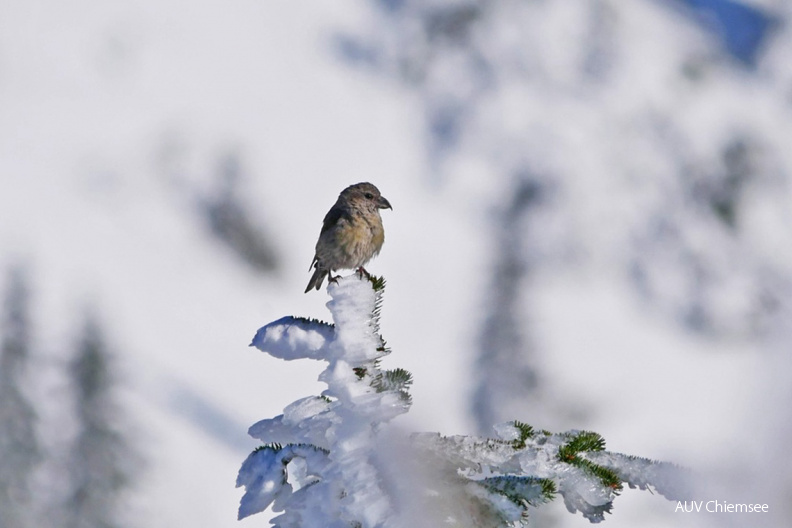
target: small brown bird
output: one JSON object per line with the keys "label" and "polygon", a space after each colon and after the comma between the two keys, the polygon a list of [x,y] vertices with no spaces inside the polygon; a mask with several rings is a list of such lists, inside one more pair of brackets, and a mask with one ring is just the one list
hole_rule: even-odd
{"label": "small brown bird", "polygon": [[368,261],[379,253],[384,241],[384,231],[379,209],[392,209],[391,204],[382,196],[376,186],[367,182],[349,186],[341,192],[336,202],[324,218],[322,228],[316,246],[316,252],[310,267],[315,269],[306,289],[305,294],[313,288],[320,289],[325,276],[329,276],[329,280],[335,280],[330,273],[338,269],[357,269],[362,273],[367,273],[363,267]]}

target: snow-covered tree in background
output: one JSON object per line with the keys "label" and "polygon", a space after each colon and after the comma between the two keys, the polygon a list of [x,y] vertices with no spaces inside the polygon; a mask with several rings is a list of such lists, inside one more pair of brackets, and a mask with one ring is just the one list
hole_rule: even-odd
{"label": "snow-covered tree in background", "polygon": [[263,274],[276,272],[278,268],[278,254],[265,229],[254,221],[242,198],[243,167],[239,154],[231,152],[221,157],[216,173],[216,187],[205,196],[199,199],[199,205],[213,235],[225,245],[236,256],[256,271]]}
{"label": "snow-covered tree in background", "polygon": [[544,417],[536,411],[549,406],[539,404],[540,381],[536,366],[535,347],[531,340],[531,320],[521,308],[521,301],[535,265],[526,255],[525,246],[530,244],[530,233],[536,231],[537,211],[546,205],[548,190],[539,179],[525,175],[514,191],[510,204],[499,211],[499,224],[495,263],[488,290],[490,297],[486,302],[491,308],[481,330],[480,349],[488,352],[479,355],[476,366],[477,384],[473,397],[472,411],[481,432],[488,431],[494,423],[504,422],[526,408],[531,408],[534,415],[531,419],[544,421]]}
{"label": "snow-covered tree in background", "polygon": [[331,323],[288,316],[264,326],[256,334],[251,345],[273,356],[284,360],[307,359],[326,361],[328,366],[318,378],[328,386],[320,395],[303,398],[286,407],[282,415],[253,424],[248,433],[265,443],[248,457],[240,469],[237,485],[246,487],[239,510],[239,519],[272,508],[278,515],[270,522],[281,528],[404,527],[456,526],[465,527],[528,526],[528,511],[560,495],[570,513],[579,512],[592,522],[602,521],[623,485],[655,490],[670,499],[679,499],[686,495],[686,473],[673,465],[605,451],[603,438],[596,433],[576,430],[554,434],[515,420],[496,426],[497,437],[443,436],[437,433],[418,433],[405,438],[388,422],[409,410],[411,375],[402,369],[382,370],[380,360],[390,353],[378,328],[384,280],[353,275],[329,284]]}
{"label": "snow-covered tree in background", "polygon": [[[33,330],[30,320],[30,295],[26,268],[13,267],[8,274],[3,306],[0,352],[0,528],[30,528],[44,525],[56,528],[109,528],[123,526],[120,499],[134,472],[132,468],[141,461],[118,426],[120,410],[115,404],[110,359],[98,321],[90,313],[86,318],[73,360],[63,373],[63,362],[47,362],[33,345]],[[50,408],[43,407],[41,399],[33,397],[44,385],[47,391],[59,392],[63,387],[51,384],[65,374],[70,384],[68,389],[75,397],[50,400]],[[37,358],[37,368],[31,377],[26,369],[32,355]],[[64,430],[70,430],[76,425],[76,436],[69,442],[64,440]],[[45,437],[58,438],[58,442],[49,445],[38,440]],[[72,420],[70,403],[74,403]]]}
{"label": "snow-covered tree in background", "polygon": [[58,514],[59,526],[66,528],[122,527],[120,505],[124,490],[129,486],[133,467],[138,461],[128,441],[119,429],[118,422],[119,410],[116,405],[114,394],[114,379],[111,366],[111,357],[97,319],[89,313],[86,319],[69,372],[74,389],[78,432],[71,448],[66,465],[69,487],[66,499]]}
{"label": "snow-covered tree in background", "polygon": [[[248,175],[243,157],[237,149],[217,149],[213,170],[206,170],[202,163],[198,169],[189,163],[191,151],[183,141],[177,137],[163,141],[156,156],[158,172],[171,189],[175,200],[180,201],[190,214],[190,218],[200,223],[215,243],[230,255],[256,273],[264,275],[277,273],[281,265],[279,251],[270,233],[253,211],[254,206],[249,202]],[[203,185],[198,185],[195,180],[206,180]]]}
{"label": "snow-covered tree in background", "polygon": [[36,526],[35,517],[37,510],[30,488],[31,476],[40,459],[41,452],[36,433],[37,414],[27,397],[25,389],[27,363],[29,359],[31,347],[31,334],[29,318],[29,290],[24,268],[13,268],[8,274],[3,308],[2,339],[0,346],[0,525],[4,528],[23,528]]}
{"label": "snow-covered tree in background", "polygon": [[[788,58],[792,36],[788,24],[774,33],[769,30],[792,13],[788,4],[776,3],[772,12],[734,2],[570,0],[548,2],[372,0],[376,12],[370,30],[338,37],[338,50],[349,61],[401,81],[412,90],[423,109],[432,180],[438,188],[456,186],[456,193],[475,192],[482,217],[494,207],[497,218],[507,218],[515,198],[527,184],[544,190],[541,229],[520,230],[524,223],[492,222],[493,240],[513,240],[509,255],[493,252],[494,268],[504,262],[525,274],[552,273],[574,264],[592,270],[615,270],[656,311],[673,319],[686,329],[713,338],[752,338],[763,333],[792,282],[789,200],[792,160],[787,138],[792,137],[792,110],[788,98],[792,76]],[[502,420],[495,409],[509,408],[529,391],[541,390],[541,373],[521,377],[494,368],[517,365],[531,347],[529,334],[518,347],[507,319],[530,320],[523,311],[531,298],[531,281],[521,279],[519,292],[501,289],[496,275],[486,290],[492,313],[484,322],[478,364],[483,366],[474,408],[483,427]],[[735,15],[749,21],[753,30],[742,44],[728,32]],[[509,391],[488,382],[497,376],[517,382]],[[517,307],[505,319],[501,305]]]}

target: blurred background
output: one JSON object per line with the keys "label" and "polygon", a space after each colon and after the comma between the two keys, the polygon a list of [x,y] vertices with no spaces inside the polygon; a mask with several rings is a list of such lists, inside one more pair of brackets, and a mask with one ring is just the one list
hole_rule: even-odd
{"label": "blurred background", "polygon": [[[792,33],[792,5],[783,0],[424,0],[361,0],[345,2],[26,1],[6,0],[0,4],[0,274],[3,297],[0,362],[0,527],[266,527],[264,515],[237,522],[236,471],[255,443],[245,432],[252,423],[278,414],[295,399],[320,392],[319,365],[280,362],[247,347],[257,328],[286,314],[327,319],[325,292],[303,294],[322,218],[343,187],[363,180],[375,183],[395,208],[383,213],[388,242],[368,269],[387,278],[382,331],[393,351],[384,366],[413,372],[413,411],[396,421],[406,431],[492,435],[492,424],[515,418],[550,430],[591,429],[605,435],[609,449],[693,467],[709,484],[700,499],[770,504],[769,515],[674,514],[674,502],[628,489],[616,502],[608,526],[785,526],[792,509],[792,473],[785,447],[792,430],[790,282],[792,278]],[[568,527],[589,525],[558,502],[536,516],[536,526]]]}

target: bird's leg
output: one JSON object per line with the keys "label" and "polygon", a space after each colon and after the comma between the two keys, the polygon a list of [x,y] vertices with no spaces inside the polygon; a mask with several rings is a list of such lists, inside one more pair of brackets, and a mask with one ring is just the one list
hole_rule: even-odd
{"label": "bird's leg", "polygon": [[357,272],[361,278],[366,277],[364,278],[370,279],[370,275],[364,267],[360,266],[357,270]]}
{"label": "bird's leg", "polygon": [[328,283],[336,283],[337,285],[338,280],[341,276],[340,274],[333,277],[331,272],[328,272]]}

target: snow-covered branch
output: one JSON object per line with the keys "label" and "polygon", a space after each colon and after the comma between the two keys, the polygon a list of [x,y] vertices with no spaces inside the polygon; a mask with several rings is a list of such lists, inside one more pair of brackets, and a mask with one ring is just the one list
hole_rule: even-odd
{"label": "snow-covered branch", "polygon": [[306,358],[327,361],[328,365],[318,378],[328,386],[321,396],[301,399],[287,407],[282,415],[270,420],[264,420],[251,427],[250,434],[268,444],[250,455],[241,468],[237,484],[246,488],[239,512],[240,519],[262,511],[272,504],[275,511],[285,512],[271,521],[278,526],[376,526],[392,514],[391,500],[380,484],[379,472],[372,462],[379,425],[409,410],[410,401],[407,390],[412,378],[404,370],[382,371],[377,364],[379,359],[389,353],[379,332],[378,317],[379,301],[384,283],[380,280],[360,280],[349,276],[327,287],[333,301],[328,303],[335,325],[293,317],[283,318],[259,329],[251,345],[274,356],[288,360]]}
{"label": "snow-covered branch", "polygon": [[605,441],[598,433],[576,430],[560,433],[541,432],[518,420],[496,426],[497,437],[443,436],[437,433],[417,433],[401,441],[387,430],[386,423],[409,410],[411,375],[403,369],[381,370],[378,361],[389,352],[379,331],[379,316],[384,280],[352,275],[327,286],[332,299],[328,304],[334,324],[294,317],[285,317],[259,329],[251,345],[281,359],[314,359],[329,363],[318,379],[328,385],[321,395],[303,398],[286,407],[282,415],[255,423],[248,433],[265,443],[242,464],[236,485],[246,487],[239,511],[239,519],[271,508],[280,514],[270,521],[277,527],[396,527],[435,526],[439,519],[451,526],[528,526],[528,511],[560,495],[570,513],[578,511],[592,522],[601,522],[624,485],[655,490],[673,501],[686,496],[684,471],[670,464],[604,451]]}

